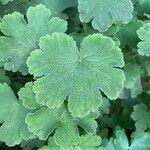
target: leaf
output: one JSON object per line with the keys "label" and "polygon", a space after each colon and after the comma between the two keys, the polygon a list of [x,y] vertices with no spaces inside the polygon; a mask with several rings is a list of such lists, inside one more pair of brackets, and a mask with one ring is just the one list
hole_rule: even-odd
{"label": "leaf", "polygon": [[[63,150],[61,147],[56,144],[54,138],[50,137],[48,141],[48,145],[46,145],[39,149],[40,150]],[[66,150],[67,150],[67,149],[66,148]]]}
{"label": "leaf", "polygon": [[137,135],[136,136],[132,141],[132,143],[130,147],[131,150],[149,150],[150,148],[150,133],[142,132],[144,133],[140,133]]}
{"label": "leaf", "polygon": [[79,5],[78,6],[80,18],[82,22],[90,22],[92,19],[92,27],[96,29],[103,32],[107,30],[113,24],[127,24],[133,17],[133,5],[131,1],[132,0],[121,0],[123,1],[117,0],[112,0],[114,1],[106,0],[98,0],[95,2],[92,1],[94,0],[80,0],[78,1]]}
{"label": "leaf", "polygon": [[144,131],[148,129],[150,129],[150,118],[149,120],[150,116],[150,112],[145,104],[141,103],[142,104],[138,104],[134,106],[134,110],[131,115],[131,118],[136,122],[135,124],[137,131]]}
{"label": "leaf", "polygon": [[120,98],[123,98],[121,99],[126,98],[124,99],[131,98],[136,98],[137,96],[138,95],[142,93],[142,91],[141,78],[140,80],[141,76],[140,68],[137,64],[133,64],[129,63],[125,65],[124,70],[126,79],[124,83],[124,88],[120,96]]}
{"label": "leaf", "polygon": [[[38,136],[40,140],[46,140],[51,133],[56,129],[54,136],[56,143],[62,147],[65,148],[69,147],[78,143],[79,139],[79,133],[77,125],[81,126],[85,131],[89,133],[94,134],[96,133],[96,129],[97,127],[95,119],[95,118],[99,117],[97,115],[86,117],[82,119],[83,118],[74,118],[68,111],[67,107],[64,105],[61,106],[61,107],[53,109],[50,109],[46,107],[39,108],[36,112],[32,113],[27,115],[26,122],[28,126],[28,128],[33,134]],[[38,123],[38,127],[37,125]]]}
{"label": "leaf", "polygon": [[44,5],[49,9],[53,12],[51,13],[55,13],[54,14],[62,12],[64,10],[69,7],[73,7],[77,6],[77,0],[31,0],[30,3],[35,5],[39,4],[43,4]]}
{"label": "leaf", "polygon": [[40,47],[41,49],[33,51],[33,52],[27,61],[30,73],[37,77],[42,77],[37,79],[34,84],[33,89],[37,102],[50,108],[58,108],[63,103],[65,98],[69,95],[69,110],[73,116],[82,117],[87,115],[91,112],[96,111],[101,104],[102,99],[103,99],[99,90],[103,91],[109,99],[116,99],[123,87],[124,78],[124,74],[121,69],[124,65],[123,56],[120,49],[114,45],[116,44],[111,38],[98,34],[89,35],[88,37],[84,38],[79,50],[71,37],[67,35],[58,33],[54,33],[54,34],[46,36],[40,39]]}
{"label": "leaf", "polygon": [[18,93],[19,97],[23,104],[23,106],[29,109],[35,109],[40,107],[40,104],[37,103],[35,99],[35,95],[32,89],[33,85],[33,82],[28,82],[23,89],[22,87]]}
{"label": "leaf", "polygon": [[141,40],[142,41],[138,43],[138,51],[140,55],[145,56],[150,56],[150,23],[147,23],[143,25],[144,26],[140,28],[137,32],[138,35]]}
{"label": "leaf", "polygon": [[6,74],[6,70],[4,70],[4,69],[0,67],[0,83],[5,83],[10,84],[10,80],[8,76]]}
{"label": "leaf", "polygon": [[[84,149],[89,150],[104,150],[103,147],[99,146],[101,145],[101,139],[100,137],[95,135],[96,136],[93,136],[89,134],[90,135],[85,135],[81,136],[78,144],[72,147],[69,147],[64,150],[86,150]],[[40,150],[63,150],[62,148],[57,145],[56,144],[54,138],[49,138],[49,142],[47,146],[43,146]]]}
{"label": "leaf", "polygon": [[137,11],[137,15],[144,18],[145,13],[146,14],[150,14],[150,0],[134,0],[136,1],[135,10]]}
{"label": "leaf", "polygon": [[12,14],[5,15],[2,20],[1,26],[0,28],[4,35],[7,35],[5,36],[1,36],[0,39],[0,61],[4,61],[4,68],[7,70],[12,70],[13,72],[18,71],[18,70],[24,74],[28,74],[28,70],[26,64],[26,60],[30,54],[30,52],[37,48],[38,46],[39,41],[40,37],[46,35],[46,34],[50,34],[54,32],[64,32],[66,31],[66,27],[67,25],[65,21],[56,17],[54,17],[50,18],[51,14],[50,10],[45,7],[45,6],[40,4],[35,7],[30,7],[27,11],[27,22],[25,21],[24,16],[17,12],[15,12]]}
{"label": "leaf", "polygon": [[8,85],[4,83],[5,84],[0,84],[0,96],[1,94],[0,103],[1,103],[0,108],[0,121],[2,124],[2,126],[0,128],[0,141],[6,142],[5,143],[9,146],[13,146],[18,144],[23,140],[27,140],[33,137],[33,135],[29,132],[25,123],[25,118],[27,114],[28,112],[29,114],[29,110],[23,107],[20,101],[18,100],[17,99],[13,92]]}
{"label": "leaf", "polygon": [[10,1],[14,1],[12,0],[0,0],[0,2],[4,5]]}
{"label": "leaf", "polygon": [[132,140],[130,145],[129,146],[129,142],[126,135],[123,130],[117,130],[116,133],[115,138],[111,138],[108,142],[108,140],[104,140],[103,142],[103,146],[104,146],[106,150],[130,150],[128,149],[133,150],[149,150],[150,146],[150,133],[147,133],[145,132],[137,134]]}
{"label": "leaf", "polygon": [[108,99],[104,97],[102,103],[102,104],[100,108],[100,113],[103,114],[109,114],[109,110],[110,104]]}
{"label": "leaf", "polygon": [[46,141],[42,141],[37,138],[33,138],[35,139],[31,139],[27,141],[22,141],[20,145],[20,147],[24,150],[33,150],[35,148],[39,148],[43,146],[45,142]]}
{"label": "leaf", "polygon": [[104,150],[102,149],[104,148],[100,147],[101,143],[101,138],[99,136],[95,135],[96,136],[88,135],[83,135],[85,136],[81,136],[80,141],[77,147],[79,147],[79,149],[83,150],[87,149],[85,150]]}
{"label": "leaf", "polygon": [[121,48],[125,48],[126,44],[127,45],[131,47],[136,49],[137,47],[137,45],[140,40],[138,37],[137,32],[137,31],[141,26],[142,28],[143,22],[139,20],[134,20],[125,25],[121,26],[120,27],[119,31],[115,34],[115,37],[119,38],[119,39],[121,43]]}

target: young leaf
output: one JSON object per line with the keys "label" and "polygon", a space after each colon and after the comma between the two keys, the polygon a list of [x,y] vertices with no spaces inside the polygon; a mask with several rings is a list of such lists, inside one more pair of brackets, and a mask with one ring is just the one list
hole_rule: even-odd
{"label": "young leaf", "polygon": [[65,98],[69,95],[69,111],[75,116],[82,117],[98,109],[101,104],[102,99],[103,99],[99,90],[103,91],[109,99],[116,99],[121,91],[123,87],[123,83],[125,79],[123,71],[121,69],[124,65],[123,56],[120,49],[116,47],[115,43],[111,38],[98,34],[89,35],[88,37],[84,38],[79,51],[72,37],[65,34],[57,33],[53,33],[55,34],[45,36],[40,39],[40,47],[41,49],[33,51],[33,52],[27,61],[27,64],[29,68],[29,72],[35,76],[41,77],[34,82],[33,90],[35,93],[37,102],[50,108],[58,108],[63,103]]}
{"label": "young leaf", "polygon": [[138,51],[140,55],[145,56],[143,55],[148,56],[150,56],[150,23],[147,23],[143,25],[144,26],[140,28],[137,32],[138,35],[141,40],[141,42],[139,42],[138,47],[139,48]]}
{"label": "young leaf", "polygon": [[0,141],[6,142],[5,143],[9,146],[13,146],[18,144],[23,140],[27,140],[33,137],[33,135],[28,131],[27,126],[25,123],[25,118],[27,114],[28,112],[29,114],[29,110],[23,107],[21,103],[17,99],[13,92],[8,85],[4,83],[5,84],[0,84],[0,104],[1,102],[0,109],[0,121],[2,124],[2,126],[0,128]]}
{"label": "young leaf", "polygon": [[150,118],[149,120],[150,116],[150,112],[145,104],[139,104],[135,106],[134,105],[134,110],[131,115],[131,118],[136,122],[135,124],[137,131],[145,131],[146,129],[150,129]]}
{"label": "young leaf", "polygon": [[0,28],[2,32],[2,33],[7,36],[1,36],[0,39],[0,61],[4,61],[4,68],[7,70],[12,70],[13,72],[18,71],[18,70],[24,74],[28,74],[28,70],[26,64],[26,60],[28,57],[31,51],[38,47],[39,40],[41,36],[55,32],[64,32],[66,31],[66,27],[67,25],[65,21],[56,17],[54,17],[50,18],[51,14],[50,10],[45,7],[45,6],[40,4],[35,7],[30,7],[27,11],[27,23],[24,17],[24,16],[17,12],[12,13],[14,14],[9,14],[4,16],[1,23]]}
{"label": "young leaf", "polygon": [[[42,140],[46,140],[51,133],[56,129],[54,136],[55,140],[57,144],[64,148],[69,147],[78,143],[79,139],[79,133],[77,125],[81,126],[86,132],[93,134],[95,134],[97,126],[95,120],[98,116],[96,115],[91,115],[82,119],[83,118],[74,118],[68,111],[67,107],[64,105],[61,106],[61,107],[53,109],[50,109],[46,107],[39,108],[35,113],[28,114],[26,120],[27,125],[29,130],[36,135]],[[38,123],[38,127],[37,125]]]}
{"label": "young leaf", "polygon": [[80,18],[82,22],[86,22],[86,23],[92,20],[92,24],[94,28],[102,32],[107,30],[113,24],[118,24],[122,23],[123,24],[127,24],[133,17],[133,5],[131,0],[121,0],[123,1],[117,0],[112,0],[114,1],[106,0],[95,0],[97,1],[89,0],[79,0],[79,6],[78,6]]}

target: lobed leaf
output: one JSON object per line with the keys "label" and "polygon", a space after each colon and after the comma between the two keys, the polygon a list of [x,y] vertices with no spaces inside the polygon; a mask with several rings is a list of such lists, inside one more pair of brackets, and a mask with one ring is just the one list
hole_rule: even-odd
{"label": "lobed leaf", "polygon": [[142,41],[138,43],[138,51],[140,55],[145,56],[150,56],[150,23],[147,23],[143,25],[144,26],[140,28],[137,32],[138,35],[141,40]]}
{"label": "lobed leaf", "polygon": [[115,138],[111,138],[109,141],[107,140],[104,141],[103,144],[106,150],[130,150],[128,149],[133,150],[149,150],[150,146],[150,133],[142,132],[144,133],[139,133],[131,140],[131,144],[129,146],[129,142],[126,135],[123,130],[118,130],[117,132],[116,130]]}
{"label": "lobed leaf", "polygon": [[131,115],[131,118],[136,122],[135,124],[137,131],[145,131],[146,129],[150,129],[150,118],[149,120],[150,116],[150,112],[145,104],[138,104],[134,106],[134,110]]}
{"label": "lobed leaf", "polygon": [[[39,108],[36,112],[32,113],[27,115],[26,122],[30,131],[36,135],[42,140],[46,140],[51,133],[56,129],[54,136],[56,143],[62,147],[65,148],[69,147],[78,143],[79,139],[79,133],[77,125],[78,125],[81,127],[87,132],[91,134],[95,134],[96,132],[97,125],[95,120],[98,116],[97,112],[95,115],[90,115],[84,118],[74,118],[68,111],[67,107],[64,105],[61,106],[61,107],[53,109],[50,109],[46,107]],[[37,125],[38,123],[38,127]]]}
{"label": "lobed leaf", "polygon": [[1,105],[0,106],[0,121],[2,124],[2,126],[0,128],[0,141],[6,142],[5,143],[9,146],[13,146],[19,144],[23,140],[27,140],[34,137],[32,133],[28,131],[27,126],[25,123],[25,118],[26,116],[29,112],[29,110],[23,107],[21,103],[17,99],[15,95],[8,85],[4,83],[5,84],[0,84],[0,96],[1,94],[0,101]]}
{"label": "lobed leaf", "polygon": [[44,5],[40,4],[35,7],[30,7],[27,11],[27,22],[24,18],[24,16],[17,12],[12,13],[14,14],[9,14],[4,16],[1,23],[0,28],[2,32],[5,36],[1,36],[0,39],[0,61],[3,61],[5,70],[11,70],[14,72],[19,70],[21,73],[26,74],[28,73],[28,69],[26,65],[26,61],[31,51],[32,51],[38,47],[39,40],[41,36],[55,32],[64,32],[66,31],[66,27],[67,25],[65,21],[56,17],[49,18],[51,17],[51,11],[44,6]]}
{"label": "lobed leaf", "polygon": [[97,1],[89,0],[80,0],[78,1],[79,5],[78,6],[80,18],[82,22],[90,22],[92,19],[92,27],[96,29],[103,32],[107,30],[113,24],[126,24],[131,21],[131,20],[133,17],[133,5],[131,0],[121,0],[123,1],[117,0],[112,0],[114,1],[106,0],[95,0]]}
{"label": "lobed leaf", "polygon": [[87,115],[91,112],[96,111],[101,104],[103,99],[100,90],[106,94],[109,99],[116,99],[121,91],[123,87],[123,83],[125,79],[123,71],[121,69],[124,65],[123,56],[120,49],[115,46],[115,42],[110,38],[104,36],[100,34],[94,34],[84,38],[79,50],[71,37],[67,35],[58,33],[53,33],[55,34],[45,36],[40,39],[40,49],[33,51],[27,61],[27,64],[29,68],[29,72],[36,77],[40,77],[35,82],[33,88],[37,102],[43,105],[45,105],[52,109],[60,107],[66,97],[69,95],[68,106],[69,104],[69,110],[73,116],[82,117]]}
{"label": "lobed leaf", "polygon": [[[90,135],[85,135],[81,136],[78,144],[72,147],[69,147],[64,150],[85,150],[85,149],[88,150],[103,150],[103,147],[99,145],[101,145],[101,139],[100,137],[95,135],[96,136],[93,136],[89,134]],[[49,142],[47,146],[43,146],[40,150],[63,150],[63,149],[56,144],[54,138],[49,138]]]}

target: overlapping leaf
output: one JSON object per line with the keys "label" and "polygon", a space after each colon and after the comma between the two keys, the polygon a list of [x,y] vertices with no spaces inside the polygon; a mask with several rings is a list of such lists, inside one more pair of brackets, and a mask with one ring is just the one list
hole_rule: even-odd
{"label": "overlapping leaf", "polygon": [[112,137],[109,141],[107,140],[104,142],[104,146],[106,150],[130,150],[128,149],[133,150],[149,150],[150,148],[150,133],[145,133],[145,132],[138,134],[132,139],[131,144],[130,145],[126,135],[123,130],[118,130],[115,135],[117,137],[113,138]]}
{"label": "overlapping leaf", "polygon": [[146,129],[150,129],[150,112],[145,104],[139,104],[135,106],[134,105],[134,110],[131,115],[131,118],[136,122],[135,124],[137,131],[145,131]]}
{"label": "overlapping leaf", "polygon": [[33,82],[30,82],[26,84],[24,88],[21,88],[19,92],[18,93],[19,97],[22,102],[24,106],[25,107],[29,109],[35,109],[40,107],[40,104],[37,103],[35,99],[35,95],[32,88],[33,86]]}
{"label": "overlapping leaf", "polygon": [[27,12],[27,23],[24,17],[24,16],[19,13],[15,12],[12,14],[7,15],[3,17],[2,22],[0,26],[2,33],[7,36],[1,36],[0,39],[0,61],[4,61],[4,68],[7,70],[18,71],[18,70],[24,74],[28,73],[26,64],[26,60],[28,57],[31,51],[32,51],[39,46],[38,45],[40,37],[46,34],[50,34],[54,32],[65,32],[66,30],[66,22],[63,20],[56,17],[50,18],[51,14],[50,10],[45,7],[45,6],[40,4],[35,7],[30,7]]}
{"label": "overlapping leaf", "polygon": [[86,22],[90,22],[92,19],[92,24],[94,28],[100,31],[105,31],[113,24],[126,24],[132,19],[133,15],[132,16],[133,10],[133,5],[131,0],[121,0],[123,1],[117,0],[98,0],[92,1],[94,0],[80,0],[78,1],[79,5],[79,8],[78,6],[81,21]]}
{"label": "overlapping leaf", "polygon": [[137,20],[133,20],[133,21],[128,23],[128,24],[121,26],[119,30],[115,35],[118,39],[119,37],[119,39],[121,43],[121,48],[125,48],[126,44],[127,45],[133,48],[137,48],[137,45],[140,40],[138,37],[137,32],[137,30],[141,27],[142,27],[143,24],[142,21]]}
{"label": "overlapping leaf", "polygon": [[141,42],[139,42],[138,47],[139,48],[138,51],[140,55],[145,56],[150,56],[150,23],[147,23],[143,25],[144,26],[140,28],[137,32],[138,35],[141,40]]}
{"label": "overlapping leaf", "polygon": [[124,84],[124,88],[120,96],[120,98],[126,98],[124,99],[130,98],[134,98],[138,95],[141,94],[142,90],[141,80],[140,77],[141,79],[140,74],[140,67],[136,64],[134,64],[128,63],[124,68],[125,75],[126,79]]}
{"label": "overlapping leaf", "polygon": [[6,70],[4,70],[4,69],[0,67],[0,83],[5,83],[10,84],[10,80],[8,76],[6,74]]}
{"label": "overlapping leaf", "polygon": [[[95,120],[95,118],[97,118],[99,114],[97,112],[86,117],[81,119],[82,118],[76,118],[72,117],[67,108],[65,105],[62,105],[61,107],[53,109],[50,109],[46,107],[39,108],[35,113],[29,114],[27,115],[26,122],[30,131],[34,133],[34,135],[37,135],[40,139],[45,140],[46,140],[51,133],[56,129],[54,136],[56,143],[62,147],[65,148],[72,146],[77,144],[79,140],[79,133],[77,125],[78,125],[83,128],[86,132],[94,134],[96,133],[97,124]],[[37,125],[38,123],[38,127]]]}
{"label": "overlapping leaf", "polygon": [[59,108],[69,94],[68,106],[69,104],[69,111],[75,116],[83,117],[91,112],[94,112],[101,104],[102,99],[103,99],[99,90],[103,91],[109,99],[116,99],[121,91],[123,87],[124,78],[124,74],[121,69],[124,65],[123,56],[120,49],[115,46],[115,42],[110,38],[104,36],[100,34],[91,35],[85,38],[82,43],[79,51],[76,45],[72,38],[64,34],[54,33],[54,34],[46,36],[40,39],[40,47],[41,49],[33,51],[33,52],[27,61],[30,73],[37,77],[41,77],[34,84],[33,88],[37,102],[50,108]]}
{"label": "overlapping leaf", "polygon": [[[72,147],[67,147],[65,150],[86,150],[84,149],[89,150],[104,150],[102,146],[100,146],[101,144],[101,138],[99,136],[85,135],[83,136],[81,136],[78,144]],[[50,137],[49,142],[47,146],[43,146],[40,150],[63,150],[61,147],[56,144],[54,139],[52,137],[51,139]]]}
{"label": "overlapping leaf", "polygon": [[28,131],[27,126],[25,123],[25,118],[27,114],[28,112],[29,114],[29,110],[23,107],[20,101],[18,100],[17,99],[13,92],[8,85],[4,83],[5,84],[0,84],[0,104],[1,102],[0,109],[0,121],[2,124],[2,126],[0,128],[0,141],[6,142],[5,143],[9,146],[13,146],[19,144],[23,139],[26,140],[27,140],[33,137],[32,133]]}

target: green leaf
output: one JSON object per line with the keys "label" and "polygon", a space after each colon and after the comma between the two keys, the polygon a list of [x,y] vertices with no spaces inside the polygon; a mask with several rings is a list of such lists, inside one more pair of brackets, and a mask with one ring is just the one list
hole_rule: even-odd
{"label": "green leaf", "polygon": [[114,45],[116,44],[111,38],[98,34],[89,35],[88,37],[84,38],[80,46],[80,50],[78,50],[76,44],[71,37],[65,34],[57,33],[53,33],[55,34],[45,36],[40,39],[40,47],[41,49],[33,51],[27,61],[27,64],[29,68],[29,72],[37,77],[43,76],[35,81],[33,88],[36,98],[37,102],[50,108],[58,108],[63,103],[65,98],[69,95],[69,110],[72,114],[74,116],[82,117],[87,115],[91,112],[96,111],[101,104],[101,102],[103,99],[99,90],[103,91],[109,99],[116,99],[121,91],[123,87],[123,83],[125,79],[123,71],[121,69],[124,65],[123,56],[120,49]]}
{"label": "green leaf", "polygon": [[137,15],[143,18],[144,18],[145,13],[146,14],[150,14],[150,0],[135,0],[136,3],[135,8],[136,12],[137,10]]}
{"label": "green leaf", "polygon": [[140,28],[137,32],[138,35],[141,40],[142,41],[138,43],[138,49],[139,47],[138,51],[140,55],[145,56],[150,56],[150,23],[147,23],[143,25],[144,26]]}
{"label": "green leaf", "polygon": [[80,141],[77,146],[79,149],[83,150],[87,149],[85,150],[102,150],[104,149],[100,146],[101,144],[101,138],[100,137],[95,135],[96,136],[88,135],[83,135],[82,137],[81,135]]}
{"label": "green leaf", "polygon": [[25,107],[29,109],[35,109],[40,107],[40,104],[37,103],[35,99],[35,95],[32,89],[33,85],[33,82],[28,82],[23,89],[22,87],[18,93],[19,97],[22,102],[24,106]]}
{"label": "green leaf", "polygon": [[[56,129],[54,136],[55,140],[57,144],[64,148],[69,147],[78,143],[79,139],[79,133],[77,125],[81,126],[86,132],[93,134],[97,133],[96,132],[97,125],[95,119],[96,118],[99,116],[95,115],[89,115],[88,117],[82,118],[74,118],[68,111],[67,107],[64,105],[61,106],[61,107],[53,109],[50,109],[46,107],[39,108],[35,113],[28,114],[26,120],[26,122],[30,131],[35,135],[36,135],[42,140],[46,140],[51,133]],[[38,127],[37,125],[38,123]]]}
{"label": "green leaf", "polygon": [[[40,150],[63,150],[61,147],[56,144],[54,138],[50,137],[48,143],[48,145],[46,145],[39,149]],[[65,149],[68,150],[69,150],[69,149]],[[70,150],[71,150],[72,149],[70,149]]]}
{"label": "green leaf", "polygon": [[150,112],[145,104],[139,104],[135,106],[134,105],[134,110],[131,115],[131,118],[136,122],[135,124],[137,131],[145,131],[146,129],[150,129]]}
{"label": "green leaf", "polygon": [[131,144],[129,146],[129,142],[126,135],[123,130],[117,130],[115,136],[115,138],[111,138],[108,142],[108,140],[104,140],[103,145],[104,146],[106,150],[130,150],[128,149],[133,150],[149,150],[150,148],[150,133],[142,132],[144,133],[139,133],[131,140]]}
{"label": "green leaf", "polygon": [[110,104],[108,99],[104,97],[102,103],[101,108],[100,106],[100,110],[99,108],[101,114],[109,114],[109,110]]}
{"label": "green leaf", "polygon": [[44,5],[51,10],[53,14],[59,13],[63,11],[64,10],[69,7],[73,7],[77,6],[77,0],[31,0],[30,3],[35,5],[39,4],[43,4]]}
{"label": "green leaf", "polygon": [[51,14],[50,10],[45,7],[45,6],[40,4],[35,7],[30,7],[27,11],[27,23],[24,17],[24,16],[17,12],[15,12],[12,14],[5,15],[2,20],[1,26],[0,28],[2,32],[2,33],[7,36],[1,36],[0,39],[0,61],[4,61],[4,68],[7,70],[12,70],[13,72],[18,71],[18,70],[24,74],[28,74],[28,70],[26,64],[26,60],[30,54],[30,52],[37,48],[38,46],[39,40],[41,36],[55,32],[64,32],[66,31],[66,27],[67,25],[65,21],[56,17],[54,17],[50,18]]}
{"label": "green leaf", "polygon": [[140,134],[136,135],[132,141],[132,143],[130,147],[131,150],[149,150],[150,148],[150,133],[142,132],[144,133],[138,133]]}
{"label": "green leaf", "polygon": [[121,26],[120,27],[119,31],[115,34],[115,37],[119,38],[119,39],[121,43],[121,48],[125,48],[126,44],[127,45],[131,47],[136,49],[137,47],[137,45],[140,40],[138,37],[137,32],[137,31],[141,26],[142,28],[143,22],[139,20],[134,20],[125,25]]}
{"label": "green leaf", "polygon": [[0,0],[0,2],[4,5],[10,1],[14,1],[12,0]]}
{"label": "green leaf", "polygon": [[8,76],[6,74],[6,70],[4,70],[4,69],[0,67],[0,83],[5,83],[10,84],[10,80]]}
{"label": "green leaf", "polygon": [[124,83],[124,88],[120,96],[120,98],[123,98],[121,99],[126,98],[124,99],[131,98],[136,98],[137,96],[138,95],[142,93],[142,91],[141,78],[140,80],[141,76],[140,68],[137,64],[133,64],[129,63],[125,65],[124,70],[126,79]]}
{"label": "green leaf", "polygon": [[29,114],[29,110],[23,107],[19,100],[17,100],[17,99],[13,92],[8,85],[4,83],[5,84],[0,84],[0,97],[1,95],[0,101],[1,105],[0,106],[0,121],[2,124],[2,126],[0,128],[0,141],[6,142],[5,143],[9,146],[13,146],[18,144],[23,140],[27,140],[33,137],[33,135],[28,131],[27,126],[25,123],[25,118],[27,114],[28,112]]}
{"label": "green leaf", "polygon": [[44,145],[45,141],[42,141],[37,138],[33,138],[35,139],[31,139],[27,141],[22,141],[20,145],[20,147],[24,150],[32,150],[36,148],[40,148]]}
{"label": "green leaf", "polygon": [[[85,135],[81,136],[78,144],[72,147],[69,147],[64,150],[85,150],[85,149],[88,150],[104,150],[103,147],[99,146],[101,145],[101,139],[100,137],[95,135],[96,136],[93,136],[89,134],[90,135]],[[47,146],[43,146],[40,150],[63,150],[63,149],[56,144],[54,138],[49,138],[49,142]]]}
{"label": "green leaf", "polygon": [[133,15],[133,5],[131,1],[132,0],[121,0],[123,1],[117,0],[112,0],[114,1],[106,0],[98,0],[95,2],[92,1],[94,0],[79,0],[79,6],[78,6],[80,18],[82,22],[90,22],[92,19],[92,24],[94,28],[102,32],[107,30],[113,24],[127,24],[132,19]]}

